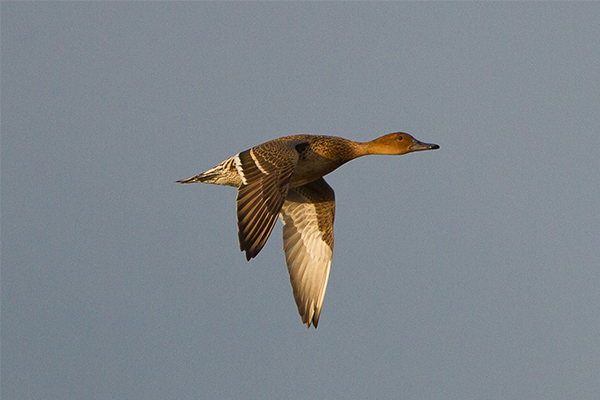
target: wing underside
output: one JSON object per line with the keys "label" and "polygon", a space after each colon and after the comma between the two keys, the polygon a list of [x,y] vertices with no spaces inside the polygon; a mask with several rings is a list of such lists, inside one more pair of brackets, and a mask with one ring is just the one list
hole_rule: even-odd
{"label": "wing underside", "polygon": [[317,327],[328,281],[330,270],[333,248],[333,226],[335,210],[334,190],[321,178],[308,184],[295,188],[290,189],[281,210],[281,216],[284,224],[283,231],[283,245],[286,261],[296,303],[302,320],[309,328],[311,324]]}

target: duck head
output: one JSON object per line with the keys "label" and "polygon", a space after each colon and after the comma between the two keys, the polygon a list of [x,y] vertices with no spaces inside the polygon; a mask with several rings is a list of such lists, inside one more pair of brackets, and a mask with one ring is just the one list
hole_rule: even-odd
{"label": "duck head", "polygon": [[366,154],[400,155],[418,151],[423,151],[428,150],[439,149],[439,145],[421,142],[413,137],[409,134],[401,132],[396,132],[385,135],[365,143],[366,147]]}

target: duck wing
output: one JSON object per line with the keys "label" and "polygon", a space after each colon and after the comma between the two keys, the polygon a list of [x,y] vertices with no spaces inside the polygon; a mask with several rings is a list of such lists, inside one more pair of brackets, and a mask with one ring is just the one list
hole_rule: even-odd
{"label": "duck wing", "polygon": [[245,151],[234,156],[235,166],[242,181],[237,193],[237,211],[238,233],[241,252],[245,251],[247,260],[255,257],[263,247],[271,233],[288,192],[291,178],[298,159],[298,152],[292,147],[281,146],[275,147],[264,144]]}
{"label": "duck wing", "polygon": [[335,211],[335,199],[333,190],[322,177],[315,181],[290,189],[281,210],[281,215],[283,223],[283,247],[294,296],[303,323],[310,327],[311,323],[317,327],[329,277],[333,248],[333,226]]}

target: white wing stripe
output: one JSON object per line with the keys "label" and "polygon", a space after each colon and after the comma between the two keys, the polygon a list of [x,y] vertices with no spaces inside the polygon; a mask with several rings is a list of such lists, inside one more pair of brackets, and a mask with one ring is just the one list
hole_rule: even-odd
{"label": "white wing stripe", "polygon": [[250,149],[250,155],[253,161],[256,166],[263,174],[268,175],[269,173],[268,171],[263,168],[255,155],[253,149]]}
{"label": "white wing stripe", "polygon": [[233,157],[235,164],[236,169],[239,175],[242,180],[242,182],[245,186],[247,183],[247,181],[244,174],[243,169],[242,171],[241,161],[239,157],[239,153],[234,156]]}

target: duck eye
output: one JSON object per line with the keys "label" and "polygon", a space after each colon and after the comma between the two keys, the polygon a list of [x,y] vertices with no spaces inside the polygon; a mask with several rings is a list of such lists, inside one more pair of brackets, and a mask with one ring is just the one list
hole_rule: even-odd
{"label": "duck eye", "polygon": [[398,136],[398,140],[402,140],[404,138],[402,136]]}

